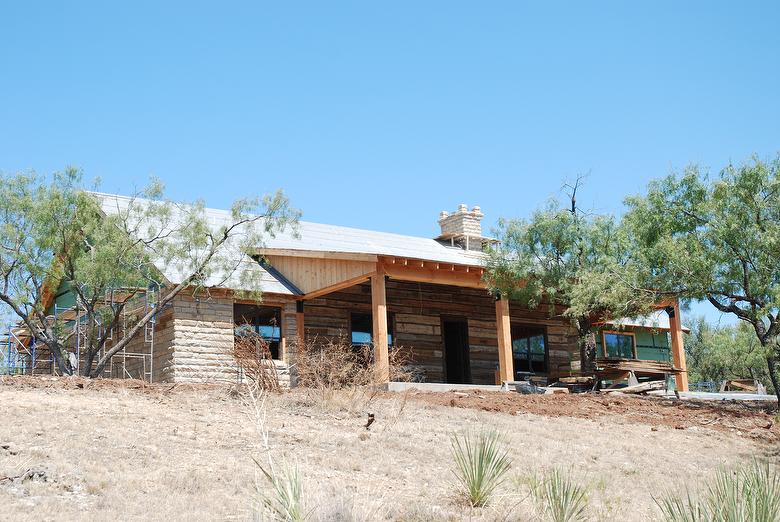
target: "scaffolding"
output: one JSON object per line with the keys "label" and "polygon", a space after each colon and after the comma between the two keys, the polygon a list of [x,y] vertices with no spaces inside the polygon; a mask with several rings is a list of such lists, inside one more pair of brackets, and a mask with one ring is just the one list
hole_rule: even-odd
{"label": "scaffolding", "polygon": [[34,338],[30,338],[24,329],[20,328],[13,328],[8,331],[4,348],[0,353],[0,374],[9,375],[34,374],[36,362],[36,343]]}
{"label": "scaffolding", "polygon": [[[152,383],[154,379],[155,330],[162,310],[159,306],[161,286],[155,283],[147,288],[123,288],[107,291],[97,306],[110,307],[114,314],[123,305],[120,316],[114,325],[103,325],[98,317],[90,317],[79,303],[69,306],[61,306],[55,302],[52,315],[46,317],[54,324],[60,323],[70,330],[72,341],[68,343],[64,356],[68,358],[75,373],[79,375],[86,358],[81,356],[91,329],[99,338],[106,334],[106,341],[96,356],[96,360],[102,359],[116,343],[124,339],[137,320],[153,311],[152,318],[144,327],[141,348],[136,345],[129,350],[127,345],[111,357],[102,370],[102,377],[119,378],[137,378]],[[36,347],[37,341],[26,328],[18,327],[10,329],[6,337],[6,345],[0,355],[0,374],[15,375],[41,373],[60,374],[53,355],[49,354],[48,372],[37,367],[39,363]]]}

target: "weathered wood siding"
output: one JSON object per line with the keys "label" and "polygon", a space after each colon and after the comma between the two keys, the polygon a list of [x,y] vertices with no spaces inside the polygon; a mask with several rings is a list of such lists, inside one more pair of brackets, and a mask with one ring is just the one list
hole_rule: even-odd
{"label": "weathered wood siding", "polygon": [[[444,348],[441,329],[441,317],[464,318],[468,323],[472,381],[476,383],[495,384],[495,371],[498,366],[498,354],[494,299],[483,290],[390,280],[387,284],[387,298],[388,310],[394,317],[395,346],[408,351],[410,362],[427,382],[445,382]],[[306,302],[304,320],[307,343],[317,338],[324,339],[342,337],[348,340],[350,333],[350,312],[371,313],[370,284],[361,284]],[[510,312],[513,323],[543,325],[547,330],[549,376],[553,377],[569,371],[570,360],[576,359],[576,335],[565,319],[547,317],[546,310],[532,311],[510,304]]]}

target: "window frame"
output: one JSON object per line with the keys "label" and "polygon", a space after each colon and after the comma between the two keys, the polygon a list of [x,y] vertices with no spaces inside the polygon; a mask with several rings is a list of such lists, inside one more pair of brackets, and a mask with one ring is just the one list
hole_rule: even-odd
{"label": "window frame", "polygon": [[[370,311],[366,312],[360,311],[350,311],[348,316],[350,344],[354,347],[361,347],[371,345],[373,344],[373,313]],[[353,342],[353,336],[354,332],[353,327],[353,317],[356,315],[364,315],[370,318],[370,332],[371,341],[367,343],[357,343]],[[390,349],[396,347],[395,316],[395,312],[387,311],[387,323],[388,335],[390,339],[388,343],[388,348]]]}
{"label": "window frame", "polygon": [[284,360],[285,356],[285,334],[283,325],[284,319],[284,307],[273,303],[262,303],[239,301],[234,301],[233,306],[233,334],[235,339],[238,327],[247,324],[236,322],[237,316],[235,311],[237,306],[243,306],[254,307],[258,312],[258,316],[261,309],[273,309],[275,319],[279,319],[276,325],[279,335],[278,340],[263,336],[260,330],[264,325],[250,323],[253,332],[261,337],[268,345],[273,357],[273,349],[272,344],[276,344],[276,350],[278,358],[273,360]]}
{"label": "window frame", "polygon": [[610,334],[614,335],[618,335],[627,336],[631,337],[632,343],[632,359],[638,360],[638,356],[635,332],[629,331],[606,330],[602,330],[601,335],[603,356],[606,358],[610,358],[607,350],[606,335]]}
{"label": "window frame", "polygon": [[[518,370],[518,368],[514,367],[514,344],[515,338],[511,331],[515,328],[520,329],[537,329],[541,331],[541,336],[543,337],[544,347],[544,370],[540,372],[533,371],[533,361],[530,357],[528,360],[528,368],[527,372],[534,374],[540,374],[549,375],[550,370],[549,357],[548,329],[546,325],[527,323],[520,323],[510,322],[510,338],[512,350],[513,364],[513,370],[515,373],[522,370]],[[530,356],[530,346],[526,353]],[[529,339],[534,336],[525,338]]]}

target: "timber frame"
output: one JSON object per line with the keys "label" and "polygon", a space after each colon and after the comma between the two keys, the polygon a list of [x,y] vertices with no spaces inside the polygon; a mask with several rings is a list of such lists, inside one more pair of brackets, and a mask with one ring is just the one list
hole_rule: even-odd
{"label": "timber frame", "polygon": [[[298,343],[304,343],[306,314],[304,303],[365,283],[370,283],[371,311],[373,322],[374,356],[378,380],[389,381],[387,334],[388,329],[387,320],[387,281],[395,281],[487,290],[487,286],[483,279],[484,269],[476,260],[474,264],[446,263],[416,258],[357,253],[324,252],[320,251],[264,248],[256,252],[287,277],[304,294],[298,297],[297,328]],[[515,373],[513,360],[511,324],[519,322],[511,317],[509,300],[499,295],[495,300],[495,335],[497,347],[498,368],[496,375],[496,383],[513,381]],[[681,325],[679,321],[679,306],[677,301],[665,301],[657,306],[669,313],[671,342],[674,365],[682,370],[677,376],[677,386],[679,390],[688,390]],[[614,331],[615,333],[632,335],[633,353],[637,357],[636,339],[631,332]],[[329,271],[339,271],[341,278],[325,274]]]}

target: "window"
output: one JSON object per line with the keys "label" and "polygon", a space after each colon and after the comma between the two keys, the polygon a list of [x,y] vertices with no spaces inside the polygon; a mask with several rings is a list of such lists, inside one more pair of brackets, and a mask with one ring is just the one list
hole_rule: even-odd
{"label": "window", "polygon": [[534,373],[547,373],[546,346],[545,329],[540,327],[520,326],[514,326],[511,328],[512,338],[512,347],[514,368],[515,372]]}
{"label": "window", "polygon": [[[368,313],[352,313],[350,325],[351,327],[351,341],[354,346],[363,346],[371,344],[373,333],[373,321],[372,314]],[[393,346],[394,329],[393,326],[393,314],[387,313],[387,326],[388,334],[387,338],[388,346]]]}
{"label": "window", "polygon": [[260,335],[268,344],[273,359],[280,359],[281,329],[281,308],[254,305],[236,304],[234,307],[234,322],[235,324],[234,335],[238,337],[254,334]]}
{"label": "window", "polygon": [[635,359],[635,338],[633,333],[626,333],[605,331],[602,334],[604,353],[606,357],[624,358]]}

